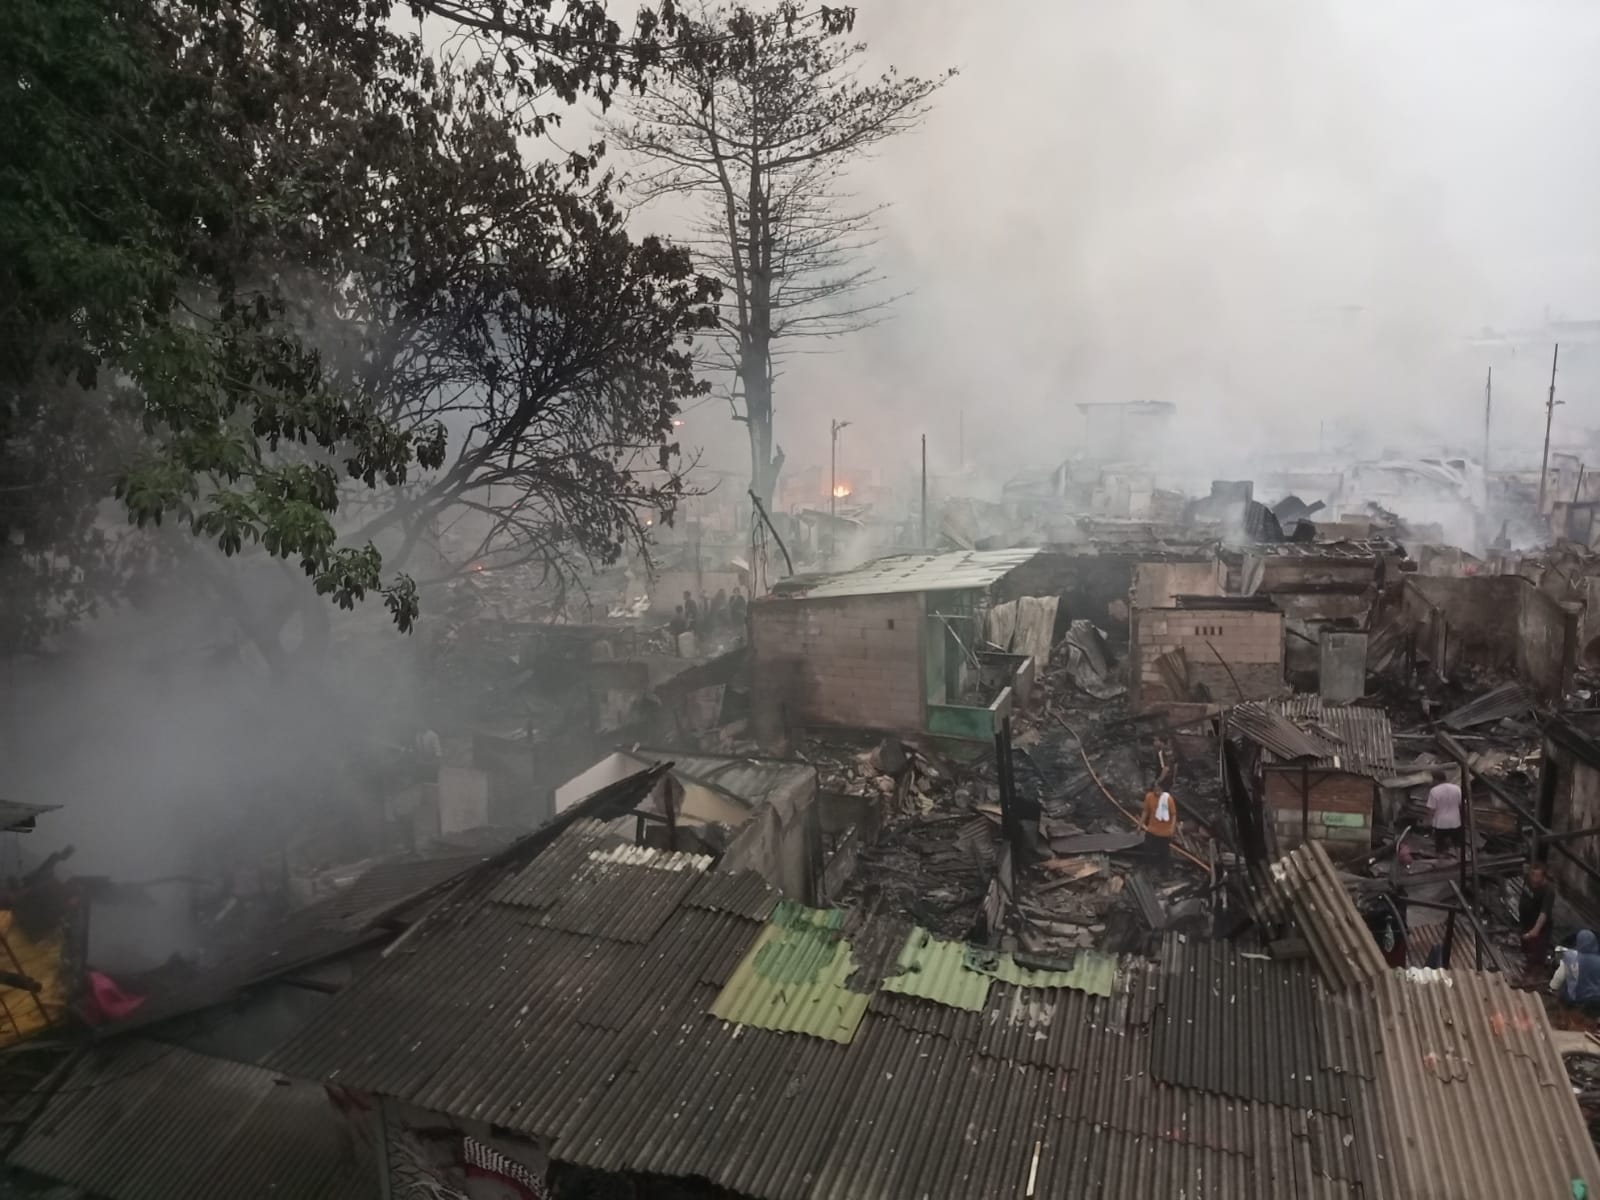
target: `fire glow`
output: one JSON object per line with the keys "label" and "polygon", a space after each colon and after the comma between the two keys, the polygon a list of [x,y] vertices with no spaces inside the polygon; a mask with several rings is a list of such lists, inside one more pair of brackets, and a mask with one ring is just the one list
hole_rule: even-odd
{"label": "fire glow", "polygon": [[851,496],[851,488],[846,484],[837,484],[832,490],[833,497],[837,499]]}

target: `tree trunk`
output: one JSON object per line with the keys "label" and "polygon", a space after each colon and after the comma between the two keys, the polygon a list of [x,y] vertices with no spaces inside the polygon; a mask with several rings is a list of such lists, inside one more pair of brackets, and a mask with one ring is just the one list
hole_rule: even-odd
{"label": "tree trunk", "polygon": [[743,332],[739,368],[745,399],[752,456],[752,489],[769,512],[783,460],[782,448],[774,450],[771,354],[772,328],[772,243],[770,210],[759,164],[754,165],[751,172],[747,202],[749,237],[746,253],[749,293],[748,319]]}
{"label": "tree trunk", "polygon": [[752,464],[751,489],[770,513],[774,492],[784,458],[781,448],[774,455],[772,411],[772,386],[763,356],[746,351],[741,364],[740,373],[744,395]]}

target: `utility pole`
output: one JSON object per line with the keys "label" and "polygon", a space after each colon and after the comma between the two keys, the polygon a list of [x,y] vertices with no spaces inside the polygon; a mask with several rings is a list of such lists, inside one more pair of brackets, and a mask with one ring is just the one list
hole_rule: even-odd
{"label": "utility pole", "polygon": [[1492,365],[1487,369],[1485,391],[1484,439],[1482,459],[1486,491],[1486,504],[1488,489],[1488,478],[1490,466],[1490,434],[1492,395]]}
{"label": "utility pole", "polygon": [[1546,497],[1550,439],[1554,408],[1556,404],[1555,395],[1555,387],[1559,348],[1558,342],[1553,349],[1552,368],[1547,403],[1547,414],[1539,493],[1539,512],[1543,517]]}
{"label": "utility pole", "polygon": [[924,433],[921,438],[921,532],[920,545],[925,552],[928,548],[927,477],[926,437]]}
{"label": "utility pole", "polygon": [[839,431],[849,426],[850,422],[841,422],[834,418],[831,422],[830,465],[830,516],[828,562],[831,564],[836,548],[836,515],[838,492],[836,465],[837,459],[837,446]]}

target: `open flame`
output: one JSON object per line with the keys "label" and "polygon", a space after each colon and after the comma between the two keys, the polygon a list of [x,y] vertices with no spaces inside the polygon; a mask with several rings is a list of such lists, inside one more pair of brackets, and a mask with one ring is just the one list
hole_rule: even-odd
{"label": "open flame", "polygon": [[851,488],[846,484],[838,484],[832,490],[832,494],[834,498],[845,498],[851,496]]}

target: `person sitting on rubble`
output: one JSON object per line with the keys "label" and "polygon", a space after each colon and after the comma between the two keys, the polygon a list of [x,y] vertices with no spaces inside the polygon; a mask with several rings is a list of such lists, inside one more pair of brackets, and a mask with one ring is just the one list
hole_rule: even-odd
{"label": "person sitting on rubble", "polygon": [[1551,943],[1551,926],[1555,893],[1546,868],[1542,863],[1530,863],[1527,869],[1524,890],[1518,905],[1518,927],[1527,966],[1531,968],[1542,966],[1548,956]]}
{"label": "person sitting on rubble", "polygon": [[1600,940],[1592,930],[1584,929],[1577,933],[1573,947],[1561,950],[1559,964],[1550,983],[1550,989],[1563,1004],[1581,1009],[1588,1016],[1600,1016]]}
{"label": "person sitting on rubble", "polygon": [[1177,807],[1175,799],[1166,789],[1172,778],[1173,768],[1171,764],[1165,764],[1152,789],[1145,795],[1141,824],[1145,834],[1143,849],[1149,860],[1160,867],[1170,862],[1172,841],[1177,831]]}
{"label": "person sitting on rubble", "polygon": [[1450,781],[1446,770],[1437,770],[1433,773],[1434,785],[1428,793],[1426,805],[1429,813],[1436,853],[1447,854],[1453,847],[1459,854],[1464,852],[1464,838],[1462,824],[1462,791],[1458,785]]}

